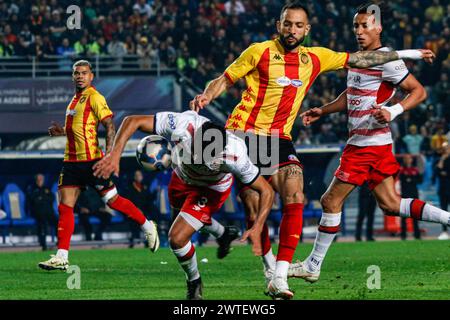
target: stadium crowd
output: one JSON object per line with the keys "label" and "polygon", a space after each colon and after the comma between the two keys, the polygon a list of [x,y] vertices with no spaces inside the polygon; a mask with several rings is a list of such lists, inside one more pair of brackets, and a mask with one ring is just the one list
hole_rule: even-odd
{"label": "stadium crowd", "polygon": [[[89,57],[97,55],[109,55],[117,57],[128,55],[139,55],[141,68],[149,68],[156,59],[164,66],[177,69],[190,78],[198,87],[203,88],[207,82],[220,73],[251,43],[265,40],[276,36],[275,23],[284,1],[270,0],[257,1],[253,0],[93,0],[77,1],[82,14],[81,30],[68,30],[65,20],[70,16],[65,10],[74,2],[67,0],[36,0],[31,2],[23,0],[7,0],[0,3],[0,57],[19,56],[34,56],[39,61],[45,61],[46,56]],[[427,88],[429,96],[426,102],[411,113],[405,113],[392,125],[396,142],[397,152],[417,153],[412,145],[420,140],[420,151],[428,155],[439,150],[437,140],[448,139],[450,112],[445,106],[449,104],[450,42],[450,30],[449,25],[450,5],[441,0],[399,0],[382,5],[383,36],[385,44],[398,49],[417,48],[430,48],[437,54],[436,62],[431,66],[420,63],[408,62],[408,67]],[[311,13],[312,31],[305,41],[306,46],[323,46],[339,51],[355,51],[357,47],[352,31],[352,18],[356,7],[361,4],[360,0],[342,0],[330,1],[304,0]],[[297,142],[304,145],[323,143],[342,143],[347,139],[346,116],[342,114],[335,114],[320,121],[312,127],[299,130]],[[346,71],[320,76],[304,103],[305,107],[322,105],[337,96],[346,86]],[[242,81],[220,99],[226,110],[231,110],[240,98],[240,90],[246,85]]]}

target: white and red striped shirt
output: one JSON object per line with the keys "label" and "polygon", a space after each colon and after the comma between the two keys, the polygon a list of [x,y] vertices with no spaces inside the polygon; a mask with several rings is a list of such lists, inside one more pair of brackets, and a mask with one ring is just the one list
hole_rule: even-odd
{"label": "white and red striped shirt", "polygon": [[[384,105],[392,98],[395,93],[396,88],[407,76],[409,72],[403,60],[398,60],[368,69],[349,69],[347,79],[347,101],[348,123],[349,135],[348,144],[359,146],[374,146],[392,144],[392,139],[389,124],[380,124],[372,115],[377,106]],[[378,49],[380,51],[391,51],[391,48],[383,47]]]}

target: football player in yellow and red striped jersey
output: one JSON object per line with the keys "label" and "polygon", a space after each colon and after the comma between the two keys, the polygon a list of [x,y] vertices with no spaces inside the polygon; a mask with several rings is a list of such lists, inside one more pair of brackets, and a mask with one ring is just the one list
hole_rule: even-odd
{"label": "football player in yellow and red striped jersey", "polygon": [[90,62],[81,59],[73,65],[73,79],[76,89],[76,93],[67,108],[64,128],[54,122],[49,129],[49,136],[59,136],[66,135],[67,139],[62,170],[60,174],[58,185],[60,201],[58,208],[59,215],[58,230],[58,252],[47,261],[39,263],[39,267],[46,270],[67,269],[68,265],[68,252],[70,244],[70,240],[74,230],[74,207],[82,189],[88,185],[93,187],[109,207],[126,215],[140,225],[152,251],[156,251],[159,246],[159,241],[156,226],[152,221],[147,220],[143,214],[133,203],[119,195],[113,182],[109,179],[94,177],[92,167],[104,156],[98,141],[98,126],[100,122],[106,129],[106,154],[111,151],[115,133],[114,124],[112,120],[113,113],[109,108],[104,97],[91,85],[94,76]]}
{"label": "football player in yellow and red striped jersey", "polygon": [[[278,38],[251,45],[229,66],[221,76],[210,82],[202,94],[196,96],[191,103],[191,109],[199,111],[241,78],[245,78],[247,85],[240,102],[229,117],[225,127],[230,130],[245,132],[251,131],[257,135],[257,144],[248,149],[261,149],[263,145],[272,144],[272,152],[277,151],[276,160],[268,165],[272,169],[268,175],[272,186],[280,194],[283,204],[283,215],[280,227],[279,249],[276,260],[272,252],[267,227],[263,231],[263,258],[268,291],[273,299],[289,299],[294,296],[287,283],[288,270],[302,231],[303,193],[302,167],[292,143],[291,130],[295,119],[298,115],[303,100],[315,79],[322,73],[347,67],[360,68],[367,68],[403,58],[420,59],[432,59],[434,55],[430,50],[407,50],[386,52],[372,51],[364,51],[355,53],[337,52],[321,47],[306,48],[300,45],[310,30],[308,9],[296,1],[284,6],[281,11],[280,19],[277,23]],[[249,190],[242,189],[240,195],[244,201],[250,225],[257,211],[258,196]],[[277,139],[278,151],[273,147],[273,136]],[[267,166],[258,160],[256,164],[263,168]]]}

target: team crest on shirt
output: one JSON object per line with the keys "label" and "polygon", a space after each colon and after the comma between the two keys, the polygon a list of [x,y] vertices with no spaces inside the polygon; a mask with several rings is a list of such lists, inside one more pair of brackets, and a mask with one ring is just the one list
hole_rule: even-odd
{"label": "team crest on shirt", "polygon": [[70,110],[67,110],[66,112],[66,116],[75,116],[76,114],[76,110],[74,109]]}
{"label": "team crest on shirt", "polygon": [[309,63],[309,59],[307,54],[303,53],[302,52],[300,59],[303,64],[305,64]]}
{"label": "team crest on shirt", "polygon": [[86,101],[86,97],[84,95],[80,100],[80,101],[78,102],[83,103]]}

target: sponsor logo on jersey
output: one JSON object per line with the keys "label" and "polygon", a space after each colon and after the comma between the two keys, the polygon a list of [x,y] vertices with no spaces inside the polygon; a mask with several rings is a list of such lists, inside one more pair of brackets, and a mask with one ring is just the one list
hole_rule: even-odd
{"label": "sponsor logo on jersey", "polygon": [[361,99],[349,99],[348,101],[349,105],[355,106],[359,106],[361,103]]}
{"label": "sponsor logo on jersey", "polygon": [[406,65],[402,64],[400,65],[395,66],[395,70],[397,71],[401,71],[406,69]]}
{"label": "sponsor logo on jersey", "polygon": [[72,109],[74,110],[67,110],[66,115],[67,116],[75,116],[76,114],[76,110]]}
{"label": "sponsor logo on jersey", "polygon": [[303,85],[303,82],[301,80],[297,79],[292,79],[291,81],[291,85],[295,87],[299,87]]}
{"label": "sponsor logo on jersey", "polygon": [[169,125],[172,130],[175,130],[176,128],[176,127],[174,119],[174,115],[172,114],[168,114],[169,121]]}
{"label": "sponsor logo on jersey", "polygon": [[277,77],[276,82],[278,85],[283,87],[288,86],[291,84],[291,80],[287,77],[285,76],[283,76],[278,78]]}

